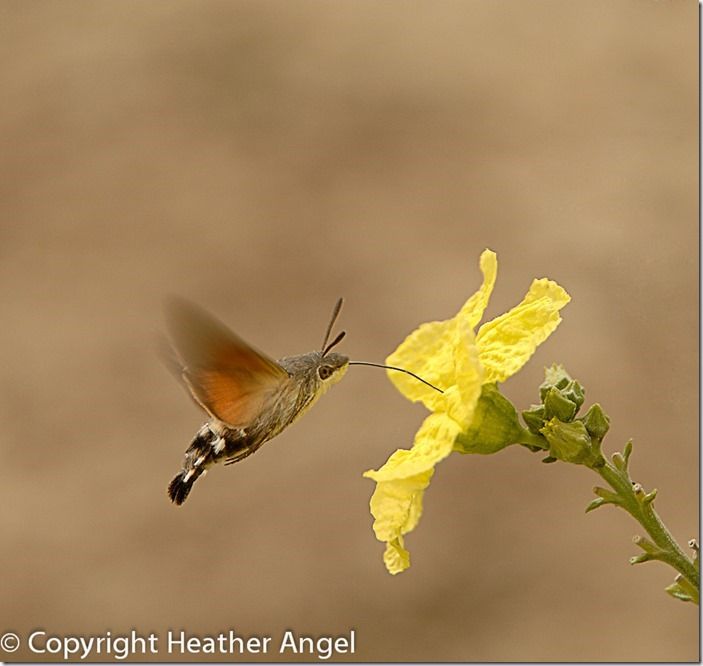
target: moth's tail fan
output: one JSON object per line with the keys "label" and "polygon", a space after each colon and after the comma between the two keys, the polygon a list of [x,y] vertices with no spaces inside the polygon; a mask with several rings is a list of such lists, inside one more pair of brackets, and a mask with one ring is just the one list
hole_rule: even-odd
{"label": "moth's tail fan", "polygon": [[211,442],[215,437],[206,424],[198,433],[185,453],[182,471],[173,478],[168,487],[168,496],[174,504],[181,505],[186,500],[196,480],[206,472],[207,468],[214,462],[213,458],[214,450]]}
{"label": "moth's tail fan", "polygon": [[195,481],[199,477],[194,474],[187,478],[187,472],[181,472],[173,478],[168,487],[168,494],[171,501],[177,505],[182,505],[188,496]]}

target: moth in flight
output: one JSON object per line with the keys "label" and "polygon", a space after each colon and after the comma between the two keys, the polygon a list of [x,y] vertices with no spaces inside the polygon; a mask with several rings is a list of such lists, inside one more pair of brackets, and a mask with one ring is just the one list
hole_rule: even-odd
{"label": "moth in flight", "polygon": [[345,332],[341,332],[330,342],[330,335],[343,303],[341,297],[336,303],[320,350],[274,360],[252,347],[206,311],[184,300],[175,300],[168,306],[167,317],[173,347],[166,355],[167,363],[198,405],[207,413],[208,420],[198,431],[185,453],[182,469],[173,479],[168,487],[168,495],[175,504],[180,505],[186,500],[195,481],[216,463],[233,464],[249,456],[299,418],[332,386],[341,380],[350,365],[370,365],[408,373],[427,384],[423,379],[407,370],[367,362],[351,361],[345,355],[332,351],[344,338]]}

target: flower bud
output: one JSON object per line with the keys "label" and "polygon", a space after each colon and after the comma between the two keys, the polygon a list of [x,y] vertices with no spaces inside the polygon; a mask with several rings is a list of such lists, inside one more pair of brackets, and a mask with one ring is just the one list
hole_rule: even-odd
{"label": "flower bud", "polygon": [[588,410],[584,416],[579,419],[583,423],[591,437],[600,442],[609,430],[609,417],[603,411],[599,404],[595,402]]}
{"label": "flower bud", "polygon": [[545,415],[547,419],[555,417],[564,422],[569,422],[573,420],[577,410],[576,404],[567,398],[561,391],[554,387],[550,387],[546,393],[544,399]]}
{"label": "flower bud", "polygon": [[544,405],[532,405],[530,409],[522,411],[521,414],[525,423],[530,431],[534,434],[541,434],[540,431],[547,419],[545,417],[545,409]]}
{"label": "flower bud", "polygon": [[545,380],[540,386],[540,398],[543,402],[548,391],[548,390],[553,387],[557,389],[565,389],[572,380],[570,376],[562,366],[557,364],[554,364],[548,368],[545,368]]}
{"label": "flower bud", "polygon": [[593,462],[594,456],[591,446],[591,439],[584,425],[580,420],[569,423],[565,423],[554,417],[542,428],[541,433],[547,440],[550,446],[550,454],[554,457],[565,462],[580,464],[589,464]]}
{"label": "flower bud", "polygon": [[578,411],[583,404],[585,397],[585,390],[577,380],[572,380],[562,391],[563,395],[576,405],[576,411]]}

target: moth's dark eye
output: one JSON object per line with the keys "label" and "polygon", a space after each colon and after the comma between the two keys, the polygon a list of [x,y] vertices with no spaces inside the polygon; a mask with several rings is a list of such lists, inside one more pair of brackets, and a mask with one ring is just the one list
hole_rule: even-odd
{"label": "moth's dark eye", "polygon": [[333,373],[333,369],[329,366],[324,366],[324,365],[319,367],[318,372],[320,379],[325,380],[329,378]]}

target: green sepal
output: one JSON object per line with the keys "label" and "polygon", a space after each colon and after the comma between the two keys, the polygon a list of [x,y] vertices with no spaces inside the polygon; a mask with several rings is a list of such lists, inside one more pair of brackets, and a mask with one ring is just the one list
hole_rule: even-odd
{"label": "green sepal", "polygon": [[583,404],[585,399],[585,389],[581,386],[579,382],[575,380],[571,380],[564,389],[561,390],[563,396],[572,402],[576,407],[577,413]]}
{"label": "green sepal", "polygon": [[540,434],[540,431],[547,419],[545,417],[545,409],[544,405],[532,405],[529,409],[521,412],[522,417],[529,430],[534,434]]}
{"label": "green sepal", "polygon": [[554,387],[550,387],[547,391],[544,397],[545,417],[548,420],[554,417],[558,418],[561,422],[568,422],[572,421],[577,411],[577,405],[566,397],[561,391]]}
{"label": "green sepal", "polygon": [[578,419],[583,422],[589,434],[596,440],[601,441],[610,428],[609,417],[603,411],[601,407],[598,403],[594,403],[588,410],[584,416]]}
{"label": "green sepal", "polygon": [[525,431],[519,423],[516,410],[512,403],[499,392],[496,384],[487,384],[483,386],[481,395],[477,404],[472,423],[468,430],[458,435],[454,444],[454,451],[464,454],[472,453],[485,454],[493,454],[509,445],[521,442],[521,436]]}

